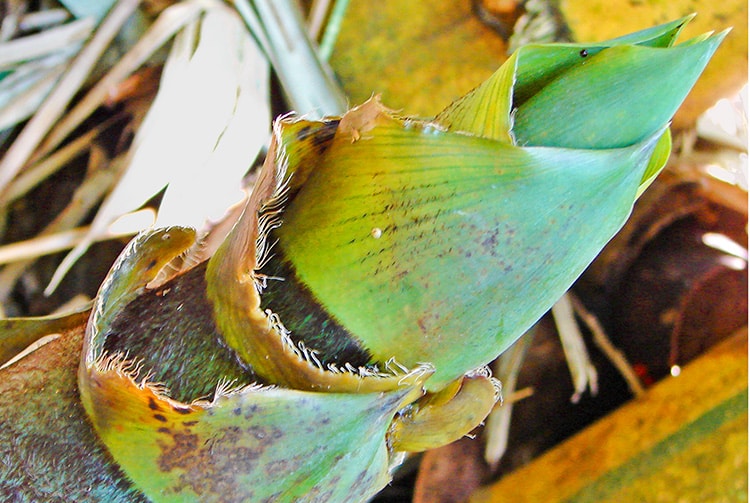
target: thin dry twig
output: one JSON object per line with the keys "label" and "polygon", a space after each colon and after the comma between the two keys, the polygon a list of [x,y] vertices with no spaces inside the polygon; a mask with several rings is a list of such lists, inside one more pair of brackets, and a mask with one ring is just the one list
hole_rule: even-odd
{"label": "thin dry twig", "polygon": [[[67,66],[68,60],[73,55],[62,52],[49,57],[43,62],[37,61],[24,65],[9,76],[0,84],[0,88],[7,99],[6,103],[0,107],[0,131],[11,127],[32,116],[64,72]],[[55,59],[59,60],[56,64],[48,65]]]}
{"label": "thin dry twig", "polygon": [[496,377],[501,380],[503,387],[503,394],[508,396],[503,398],[501,406],[496,406],[487,418],[485,427],[486,435],[486,442],[484,455],[488,465],[494,469],[497,465],[507,449],[510,425],[514,402],[520,399],[517,395],[516,385],[518,376],[529,347],[530,347],[536,327],[533,327],[496,360],[492,367]]}
{"label": "thin dry twig", "polygon": [[[76,228],[44,235],[39,235],[30,239],[0,246],[0,264],[9,264],[71,249],[87,236],[89,229],[88,225]],[[147,222],[140,218],[127,218],[129,223],[110,227],[108,231],[104,234],[96,236],[95,241],[103,241],[133,236],[148,227],[153,221],[153,212],[149,211],[151,215]],[[135,212],[131,215],[127,215],[122,218],[133,216],[140,212]]]}
{"label": "thin dry twig", "polygon": [[62,48],[71,45],[81,43],[87,39],[94,27],[93,20],[87,18],[71,22],[51,29],[45,30],[35,35],[23,37],[0,44],[0,69],[5,69],[19,62],[41,57],[58,51]]}
{"label": "thin dry twig", "polygon": [[[301,13],[298,4],[291,0],[253,0],[254,13],[262,24],[269,46],[264,48],[281,81],[290,103],[291,108],[302,114],[308,114],[309,118],[343,114],[348,109],[346,99],[329,66],[318,57],[301,20]],[[294,75],[305,75],[304,79],[295,78]]]}
{"label": "thin dry twig", "polygon": [[574,294],[569,293],[571,303],[575,312],[585,324],[590,331],[594,342],[597,346],[613,364],[625,380],[633,394],[637,397],[642,396],[645,391],[642,383],[622,352],[614,346],[596,317],[586,309],[582,302]]}
{"label": "thin dry twig", "polygon": [[18,29],[23,32],[27,31],[48,29],[50,27],[59,25],[66,21],[71,17],[69,12],[66,9],[60,8],[54,9],[47,9],[35,12],[25,14],[18,22]]}
{"label": "thin dry twig", "polygon": [[43,160],[29,167],[12,182],[0,200],[0,208],[4,207],[22,197],[49,177],[64,167],[74,158],[88,151],[91,147],[95,138],[115,122],[121,119],[122,115],[116,115],[98,124],[90,130],[82,134]]}
{"label": "thin dry twig", "polygon": [[509,395],[505,396],[503,402],[506,403],[511,404],[519,402],[534,395],[535,391],[532,386],[527,386],[511,393]]}
{"label": "thin dry twig", "polygon": [[[110,189],[117,179],[117,166],[123,163],[111,162],[104,154],[96,155],[97,149],[93,149],[90,158],[90,163],[95,165],[90,167],[87,177],[76,190],[68,206],[49,224],[38,234],[41,236],[69,229],[76,225],[82,220]],[[6,301],[17,281],[27,268],[35,261],[34,257],[7,266],[0,273],[0,302]]]}
{"label": "thin dry twig", "polygon": [[574,393],[570,400],[576,404],[588,386],[592,394],[596,394],[598,377],[596,370],[591,361],[580,330],[576,320],[570,298],[569,291],[559,299],[553,306],[551,311],[574,384]]}
{"label": "thin dry twig", "polygon": [[6,189],[10,181],[18,174],[41,141],[62,113],[106,48],[137,7],[140,0],[121,0],[112,9],[90,41],[76,58],[70,68],[24,128],[0,162],[0,194]]}
{"label": "thin dry twig", "polygon": [[164,11],[145,34],[138,41],[118,62],[105,76],[100,79],[97,83],[54,128],[49,134],[37,152],[37,156],[44,155],[54,149],[63,140],[102,103],[106,100],[111,90],[138,68],[158,49],[173,37],[175,33],[197,16],[206,8],[210,1],[191,1],[173,5]]}
{"label": "thin dry twig", "polygon": [[318,40],[330,7],[331,0],[313,0],[308,17],[308,31],[309,35],[312,40]]}

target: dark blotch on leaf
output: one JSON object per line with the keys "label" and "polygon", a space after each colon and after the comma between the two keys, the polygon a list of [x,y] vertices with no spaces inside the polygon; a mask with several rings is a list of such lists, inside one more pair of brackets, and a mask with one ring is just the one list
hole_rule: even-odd
{"label": "dark blotch on leaf", "polygon": [[296,137],[298,141],[304,141],[310,135],[311,127],[309,126],[304,126],[296,133]]}
{"label": "dark blotch on leaf", "polygon": [[278,315],[291,334],[292,340],[301,341],[309,348],[316,350],[318,358],[324,366],[330,363],[341,365],[348,363],[356,367],[367,365],[371,359],[371,355],[356,338],[330,315],[313,294],[298,278],[292,265],[284,259],[281,247],[275,247],[275,255],[261,271],[268,276],[284,278],[284,281],[269,281],[268,286],[261,295],[261,304],[263,309],[269,309]]}
{"label": "dark blotch on leaf", "polygon": [[190,414],[191,410],[188,408],[179,407],[175,406],[172,406],[173,411],[179,414],[184,414],[182,415]]}
{"label": "dark blotch on leaf", "polygon": [[339,120],[326,122],[322,128],[318,130],[314,136],[312,136],[312,143],[315,147],[318,154],[322,155],[328,147],[338,127],[339,121]]}

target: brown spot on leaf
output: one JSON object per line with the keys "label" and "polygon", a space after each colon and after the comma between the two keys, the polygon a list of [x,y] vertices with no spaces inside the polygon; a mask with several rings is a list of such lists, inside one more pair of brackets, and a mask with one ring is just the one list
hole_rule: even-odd
{"label": "brown spot on leaf", "polygon": [[195,452],[199,444],[199,439],[198,435],[179,432],[172,435],[173,444],[170,446],[160,443],[162,454],[157,462],[161,471],[167,472],[171,471],[175,468],[182,467],[186,464],[185,460],[189,458],[191,454]]}
{"label": "brown spot on leaf", "polygon": [[281,431],[274,428],[269,430],[258,426],[246,430],[238,425],[216,430],[214,435],[207,437],[183,431],[172,433],[171,440],[158,440],[158,444],[162,452],[158,460],[158,466],[163,472],[180,471],[175,487],[178,492],[190,490],[203,500],[209,499],[223,502],[226,497],[230,501],[246,501],[253,500],[253,494],[251,489],[237,484],[235,477],[260,470],[258,459],[269,445],[279,438]]}
{"label": "brown spot on leaf", "polygon": [[311,126],[307,125],[300,129],[296,132],[296,136],[297,140],[301,142],[305,140],[310,134],[311,128],[312,130]]}

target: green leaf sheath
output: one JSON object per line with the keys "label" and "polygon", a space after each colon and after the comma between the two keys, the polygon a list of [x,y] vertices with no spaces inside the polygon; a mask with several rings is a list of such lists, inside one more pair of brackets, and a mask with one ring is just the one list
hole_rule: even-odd
{"label": "green leaf sheath", "polygon": [[489,140],[386,120],[357,142],[337,137],[324,159],[283,213],[284,223],[275,233],[284,256],[296,267],[296,273],[336,320],[358,337],[379,362],[394,358],[407,367],[424,360],[433,363],[437,370],[429,385],[434,390],[473,368],[486,363],[507,347],[561,295],[626,219],[656,138],[626,149],[598,151],[514,147]]}
{"label": "green leaf sheath", "polygon": [[[269,259],[273,241],[269,241],[268,233],[280,224],[279,213],[293,185],[283,179],[290,157],[284,145],[277,141],[272,144],[265,164],[241,217],[209,262],[206,270],[207,288],[206,293],[213,306],[216,323],[225,343],[266,383],[300,390],[361,393],[379,391],[389,391],[403,386],[406,377],[431,373],[430,365],[420,362],[411,369],[391,368],[387,363],[375,371],[354,368],[346,361],[332,367],[322,365],[313,352],[306,351],[303,339],[290,337],[277,314],[261,308],[260,293],[268,278],[258,269]],[[313,150],[317,149],[316,142],[312,141]],[[297,174],[306,174],[303,168]]]}

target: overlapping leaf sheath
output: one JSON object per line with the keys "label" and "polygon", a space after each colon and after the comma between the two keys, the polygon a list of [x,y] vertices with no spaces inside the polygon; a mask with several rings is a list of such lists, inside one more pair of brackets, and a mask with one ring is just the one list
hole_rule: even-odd
{"label": "overlapping leaf sheath", "polygon": [[[529,46],[519,50],[493,77],[428,123],[399,118],[373,100],[343,116],[333,136],[327,128],[306,141],[322,152],[315,160],[315,169],[282,154],[277,162],[281,217],[269,240],[278,240],[267,275],[283,277],[283,281],[268,281],[269,305],[286,324],[289,303],[274,301],[300,289],[309,292],[371,364],[395,358],[407,367],[426,360],[436,367],[426,386],[433,390],[494,358],[515,340],[559,298],[625,221],[635,198],[666,162],[669,150],[668,121],[724,35],[704,37],[669,48],[686,19],[592,47],[580,45]],[[277,126],[278,144],[300,143],[286,131],[295,127],[288,121]],[[312,338],[319,328],[303,321],[287,328],[299,337],[309,328]],[[549,95],[558,97],[540,112],[537,105]],[[598,92],[582,94],[587,85]]]}
{"label": "overlapping leaf sheath", "polygon": [[[483,420],[496,400],[496,386],[481,367],[502,352],[562,295],[627,218],[636,197],[662,167],[669,153],[668,122],[722,37],[704,37],[672,48],[683,20],[598,45],[529,46],[518,51],[493,77],[431,121],[402,118],[373,99],[340,117],[311,122],[291,115],[277,120],[268,156],[240,219],[212,259],[154,287],[159,271],[194,244],[194,231],[182,228],[156,229],[137,237],[119,258],[99,292],[86,328],[78,377],[81,404],[97,436],[122,474],[121,491],[137,491],[154,501],[364,501],[385,485],[401,451],[419,451],[460,438]],[[67,422],[83,416],[79,405]],[[62,473],[69,481],[81,474]]]}

